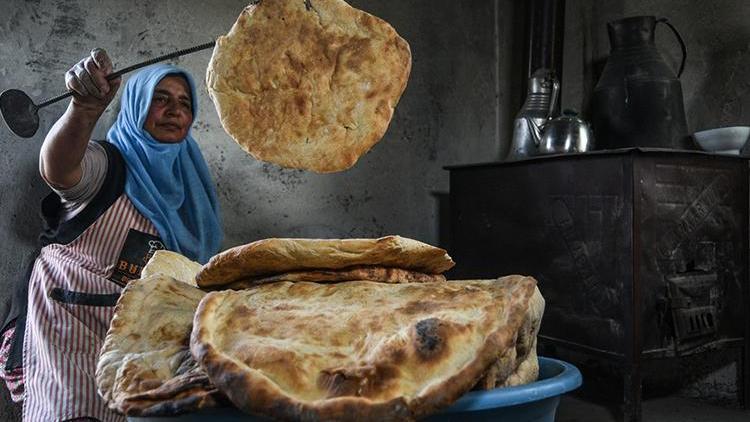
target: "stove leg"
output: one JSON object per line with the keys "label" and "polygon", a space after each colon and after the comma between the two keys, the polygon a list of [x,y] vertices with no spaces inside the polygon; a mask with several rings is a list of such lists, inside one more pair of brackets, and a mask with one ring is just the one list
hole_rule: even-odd
{"label": "stove leg", "polygon": [[750,409],[750,339],[746,335],[744,345],[740,350],[740,355],[738,360],[737,369],[738,400],[742,408],[746,410]]}
{"label": "stove leg", "polygon": [[641,410],[642,392],[641,385],[642,387],[640,369],[637,365],[632,365],[624,375],[623,418],[624,422],[641,422],[642,418]]}

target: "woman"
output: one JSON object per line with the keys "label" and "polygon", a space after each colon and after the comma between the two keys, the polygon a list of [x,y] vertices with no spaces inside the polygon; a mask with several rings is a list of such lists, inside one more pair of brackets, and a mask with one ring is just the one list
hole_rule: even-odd
{"label": "woman", "polygon": [[34,264],[28,283],[28,310],[25,324],[15,322],[16,331],[25,326],[25,337],[23,341],[24,421],[125,420],[109,410],[97,394],[94,377],[99,350],[113,314],[113,306],[123,286],[131,279],[138,278],[142,267],[155,250],[165,247],[203,263],[219,250],[222,238],[217,198],[208,169],[190,130],[196,111],[196,90],[190,74],[174,66],[158,65],[144,69],[129,79],[122,94],[120,111],[116,122],[107,134],[107,142],[89,142],[96,123],[118,90],[120,79],[106,80],[113,68],[104,50],[97,49],[66,73],[66,86],[75,93],[68,109],[48,133],[40,153],[40,175],[54,191],[42,204],[47,226],[42,238],[44,246]]}

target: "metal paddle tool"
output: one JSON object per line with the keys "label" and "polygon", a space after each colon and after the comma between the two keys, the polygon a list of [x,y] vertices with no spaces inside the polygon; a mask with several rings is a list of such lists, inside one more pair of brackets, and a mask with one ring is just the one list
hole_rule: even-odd
{"label": "metal paddle tool", "polygon": [[[27,94],[17,89],[10,89],[0,93],[0,112],[6,124],[13,133],[24,138],[30,138],[35,134],[39,126],[38,109],[44,107],[69,97],[74,94],[71,90],[35,105]],[[210,48],[215,45],[215,41],[181,50],[151,59],[147,61],[133,65],[109,74],[105,79],[110,80],[137,69],[184,55]]]}

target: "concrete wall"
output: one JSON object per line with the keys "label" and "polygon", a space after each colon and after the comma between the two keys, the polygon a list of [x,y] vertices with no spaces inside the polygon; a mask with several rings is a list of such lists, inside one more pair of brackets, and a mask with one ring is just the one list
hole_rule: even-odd
{"label": "concrete wall", "polygon": [[[328,176],[283,169],[251,159],[223,132],[202,80],[211,52],[201,52],[175,61],[195,74],[200,86],[199,115],[193,129],[217,183],[224,214],[227,247],[270,236],[330,237],[378,236],[395,233],[439,244],[438,209],[434,192],[448,192],[448,175],[443,165],[496,160],[507,150],[512,115],[510,55],[523,45],[511,35],[514,0],[383,0],[377,1],[353,0],[351,4],[389,21],[412,46],[413,72],[386,136],[349,171]],[[183,1],[6,0],[0,18],[0,90],[19,87],[37,101],[62,92],[64,71],[96,46],[108,49],[117,69],[157,55],[209,41],[228,30],[247,0]],[[587,94],[593,85],[593,64],[604,59],[609,49],[604,22],[635,13],[669,17],[685,38],[689,56],[683,82],[689,125],[692,130],[749,122],[749,80],[744,73],[749,64],[750,7],[745,0],[699,1],[659,0],[568,0],[563,105],[585,110]],[[36,237],[41,227],[37,215],[39,201],[47,191],[37,172],[37,158],[43,135],[65,108],[63,103],[40,110],[42,125],[33,139],[21,140],[0,124],[0,236],[0,272],[5,276],[4,287],[23,273],[23,258],[33,251]],[[679,62],[679,48],[663,27],[657,35],[659,44],[673,65]],[[94,134],[102,138],[118,111],[112,105]],[[0,407],[0,420],[13,420],[18,412],[13,406]],[[9,294],[2,288],[0,300]]]}
{"label": "concrete wall", "polygon": [[[325,176],[281,168],[249,158],[223,131],[202,79],[211,51],[200,52],[174,61],[192,72],[200,84],[199,113],[193,129],[218,186],[223,213],[227,247],[267,237],[364,237],[398,234],[438,244],[437,205],[433,191],[448,192],[448,174],[443,165],[492,160],[500,156],[500,133],[509,133],[508,118],[498,110],[506,110],[507,66],[502,54],[510,48],[511,37],[495,35],[510,28],[509,13],[503,13],[512,0],[452,1],[416,0],[354,1],[350,4],[388,20],[411,45],[414,69],[386,136],[349,171]],[[64,90],[63,73],[95,46],[107,49],[117,69],[167,52],[207,42],[226,32],[248,1],[183,1],[5,0],[0,18],[0,90],[19,87],[38,102]],[[0,272],[4,277],[0,300],[8,296],[6,286],[22,274],[24,257],[32,252],[41,225],[37,216],[38,202],[48,192],[37,171],[38,151],[46,132],[66,106],[64,102],[40,110],[41,126],[34,139],[19,139],[0,123],[0,233],[5,241],[0,244]],[[94,136],[102,138],[117,114],[114,102],[98,126]],[[0,409],[0,420],[13,420],[18,410],[10,406]]]}

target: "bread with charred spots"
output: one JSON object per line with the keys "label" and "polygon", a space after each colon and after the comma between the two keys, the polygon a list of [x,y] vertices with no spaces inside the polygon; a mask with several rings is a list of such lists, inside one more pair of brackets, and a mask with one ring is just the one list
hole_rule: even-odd
{"label": "bread with charred spots", "polygon": [[278,282],[240,291],[227,290],[209,293],[201,302],[196,313],[191,340],[191,351],[212,382],[239,408],[247,412],[283,420],[358,420],[414,420],[448,406],[474,386],[505,351],[515,347],[518,332],[526,320],[530,301],[536,290],[536,281],[531,277],[509,276],[500,279],[398,284],[357,281],[332,284]]}

